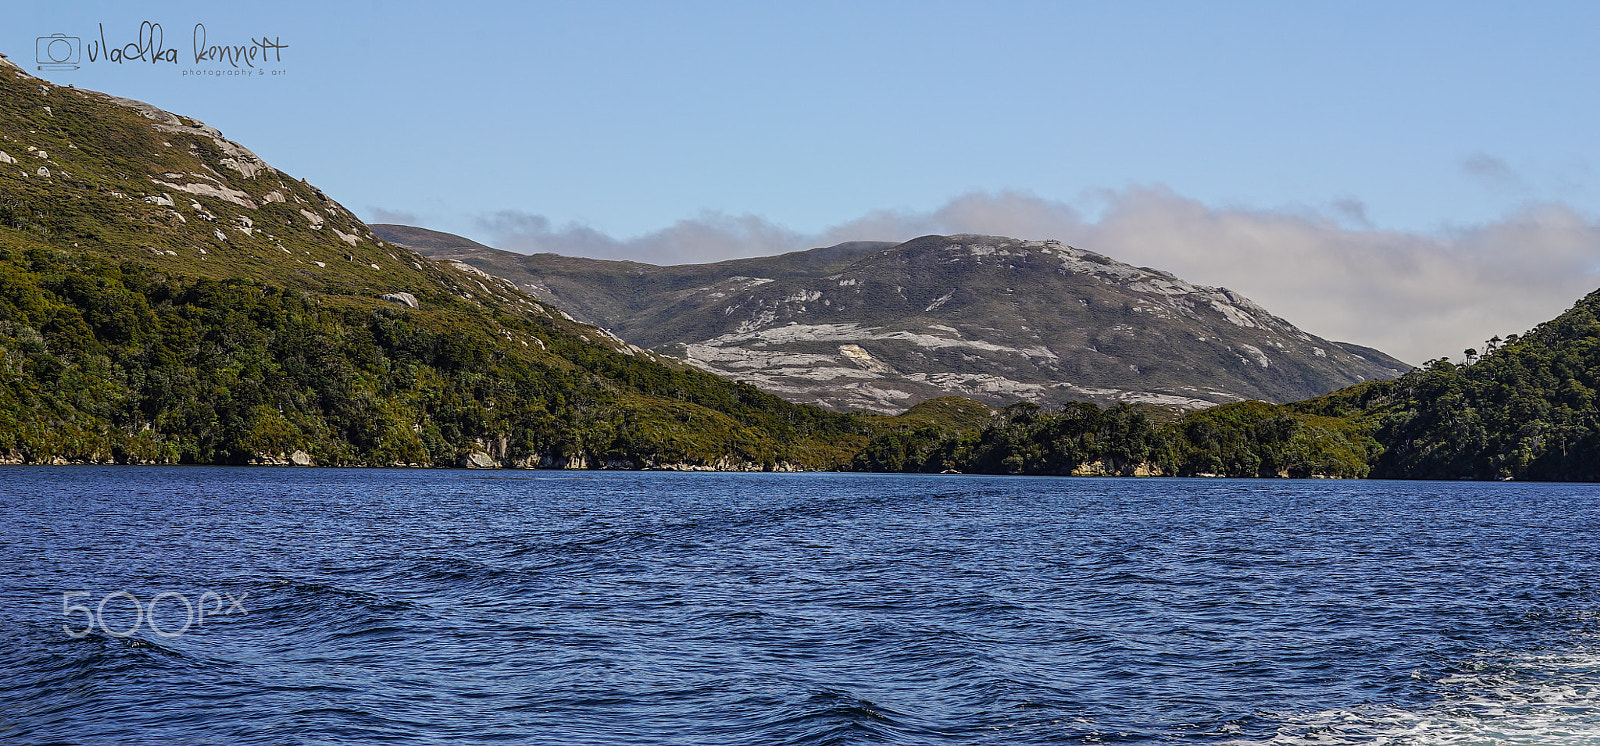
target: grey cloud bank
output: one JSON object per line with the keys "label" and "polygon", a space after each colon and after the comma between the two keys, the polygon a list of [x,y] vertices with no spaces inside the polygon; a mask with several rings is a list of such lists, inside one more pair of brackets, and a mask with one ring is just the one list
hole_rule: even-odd
{"label": "grey cloud bank", "polygon": [[[1215,208],[1158,187],[1100,192],[1090,199],[1099,209],[1094,217],[1069,204],[1014,192],[967,194],[931,211],[879,210],[817,233],[799,233],[750,215],[707,213],[642,236],[622,240],[577,224],[556,229],[542,216],[511,211],[483,216],[475,227],[497,247],[526,253],[543,252],[668,264],[768,255],[854,240],[900,241],[926,234],[985,233],[1032,239],[1053,238],[1124,261],[1169,271],[1189,281],[1237,289],[1290,322],[1321,336],[1372,346],[1412,363],[1443,356],[1453,356],[1493,335],[1520,332],[1561,312],[1577,299],[1600,286],[1600,225],[1562,204],[1532,204],[1494,221],[1422,233],[1372,229],[1358,200],[1341,200],[1328,211]],[[1479,163],[1479,169],[1493,173],[1495,164]]]}
{"label": "grey cloud bank", "polygon": [[583,225],[570,225],[556,230],[545,216],[514,211],[501,211],[478,218],[476,228],[493,239],[489,244],[498,248],[525,253],[547,252],[566,255],[638,261],[661,265],[718,261],[723,259],[771,255],[814,247],[815,236],[789,230],[752,215],[734,216],[708,212],[697,218],[681,220],[664,229],[631,239],[618,239]]}

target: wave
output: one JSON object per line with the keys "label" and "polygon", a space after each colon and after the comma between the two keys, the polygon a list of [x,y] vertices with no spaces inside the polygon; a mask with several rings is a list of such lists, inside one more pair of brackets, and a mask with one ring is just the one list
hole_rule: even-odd
{"label": "wave", "polygon": [[1459,670],[1434,681],[1437,701],[1415,709],[1384,707],[1323,711],[1286,717],[1271,738],[1228,741],[1235,746],[1280,746],[1364,744],[1404,744],[1408,746],[1480,745],[1485,746],[1590,746],[1600,743],[1600,652],[1584,649],[1566,652],[1516,656],[1481,655],[1460,665]]}

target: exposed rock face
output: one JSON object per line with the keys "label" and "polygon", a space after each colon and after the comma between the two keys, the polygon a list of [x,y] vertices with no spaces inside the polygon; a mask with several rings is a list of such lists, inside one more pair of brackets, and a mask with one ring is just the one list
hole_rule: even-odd
{"label": "exposed rock face", "polygon": [[373,228],[393,242],[408,238],[419,252],[471,265],[511,280],[587,322],[610,328],[632,343],[679,357],[692,364],[807,403],[895,412],[932,397],[955,394],[999,405],[1022,400],[1043,403],[1082,400],[1147,403],[1192,408],[1248,398],[1279,402],[1306,398],[1365,380],[1397,376],[1410,366],[1377,351],[1308,335],[1232,290],[1195,285],[1154,269],[1133,266],[1053,241],[1028,241],[992,236],[928,236],[901,244],[861,243],[766,258],[674,267],[501,252],[446,234]]}
{"label": "exposed rock face", "polygon": [[408,292],[385,293],[379,296],[379,299],[403,305],[416,310],[420,307],[418,302],[414,295]]}
{"label": "exposed rock face", "polygon": [[462,459],[461,466],[473,469],[492,469],[499,468],[500,464],[496,460],[486,453],[474,451],[470,453]]}
{"label": "exposed rock face", "polygon": [[298,449],[286,455],[282,453],[259,453],[254,455],[250,463],[261,466],[313,466],[314,462],[309,453]]}

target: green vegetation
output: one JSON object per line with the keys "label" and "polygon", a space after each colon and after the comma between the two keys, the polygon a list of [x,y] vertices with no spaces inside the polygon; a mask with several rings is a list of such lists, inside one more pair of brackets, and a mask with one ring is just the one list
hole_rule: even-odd
{"label": "green vegetation", "polygon": [[425,313],[389,304],[319,296],[253,281],[164,277],[136,263],[116,264],[37,247],[28,252],[0,251],[0,452],[27,461],[67,460],[180,463],[246,463],[305,449],[319,463],[453,465],[475,450],[522,465],[605,464],[636,466],[680,463],[827,468],[842,461],[866,428],[858,419],[789,403],[739,384],[615,352],[510,315]]}
{"label": "green vegetation", "polygon": [[1371,459],[1383,449],[1372,434],[1371,427],[1358,419],[1320,416],[1299,410],[1295,405],[1272,405],[1259,402],[1242,402],[1195,412],[1168,427],[1162,434],[1176,451],[1176,461],[1162,466],[1171,474],[1251,477],[1326,477],[1357,478],[1369,475]]}
{"label": "green vegetation", "polygon": [[1130,474],[1437,479],[1600,481],[1600,294],[1598,290],[1557,318],[1520,337],[1495,338],[1465,354],[1469,366],[1436,359],[1398,379],[1364,383],[1309,400],[1281,405],[1246,401],[1197,411],[1168,422],[1128,407],[1099,408],[1084,403],[1047,412],[1025,405],[1012,406],[982,425],[955,432],[931,424],[884,431],[872,438],[853,460],[854,468],[898,472],[952,471],[1015,474]]}
{"label": "green vegetation", "polygon": [[[633,349],[518,292],[508,283],[428,260],[375,238],[362,222],[307,183],[287,177],[196,121],[120,104],[92,92],[53,87],[10,66],[0,65],[0,238],[0,460],[243,464],[277,460],[303,449],[319,464],[455,465],[478,452],[500,463],[533,466],[714,466],[722,468],[831,468],[845,464],[873,428],[867,419],[806,407]],[[418,309],[378,298],[403,291],[416,297]]]}
{"label": "green vegetation", "polygon": [[1462,367],[1439,359],[1393,383],[1384,401],[1391,409],[1380,437],[1388,448],[1375,462],[1374,476],[1441,479],[1454,478],[1571,481],[1600,481],[1600,360],[1600,294],[1598,290],[1577,303],[1572,309],[1523,336],[1489,340],[1476,362]]}
{"label": "green vegetation", "polygon": [[[1294,404],[1236,403],[1179,415],[1159,408],[1068,403],[1049,410],[1022,403],[997,413],[980,403],[951,397],[929,400],[896,417],[835,413],[791,402],[639,350],[519,292],[509,282],[427,259],[386,242],[310,184],[280,174],[198,122],[120,105],[98,94],[50,86],[7,65],[0,67],[0,274],[0,460],[33,462],[272,463],[303,450],[319,464],[448,466],[474,459],[521,466],[785,468],[934,472],[1600,480],[1600,291],[1532,332],[1467,351],[1464,366],[1438,359],[1393,381],[1374,381]],[[817,262],[847,261],[857,248],[818,255]]]}
{"label": "green vegetation", "polygon": [[1367,429],[1347,419],[1320,416],[1260,402],[1244,402],[1195,412],[1174,422],[1158,422],[1143,408],[1121,404],[1103,409],[1091,403],[1070,404],[1051,412],[1029,404],[1012,405],[980,428],[954,433],[931,426],[882,433],[872,438],[852,462],[857,469],[902,472],[944,472],[1051,475],[1086,474],[1130,475],[1315,476],[1358,477],[1368,474],[1367,460],[1379,449]]}
{"label": "green vegetation", "polygon": [[948,396],[925,400],[913,406],[898,416],[891,418],[893,428],[902,430],[922,426],[931,426],[954,432],[978,428],[988,423],[996,411],[979,402],[957,396]]}
{"label": "green vegetation", "polygon": [[1091,403],[1075,403],[1048,414],[1033,404],[1016,404],[1005,409],[981,427],[953,433],[928,422],[874,436],[854,459],[856,469],[901,472],[964,472],[1065,475],[1083,471],[1086,464],[1104,461],[1106,468],[1116,474],[1150,460],[1153,428],[1141,412],[1125,405],[1103,409]]}

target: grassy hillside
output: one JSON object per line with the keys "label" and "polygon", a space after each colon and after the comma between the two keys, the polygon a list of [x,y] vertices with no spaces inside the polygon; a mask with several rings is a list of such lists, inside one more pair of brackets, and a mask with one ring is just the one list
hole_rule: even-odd
{"label": "grassy hillside", "polygon": [[508,283],[433,261],[381,240],[348,211],[311,185],[283,174],[208,126],[143,104],[47,84],[6,63],[0,67],[0,381],[0,458],[13,461],[67,460],[184,463],[272,462],[304,450],[316,463],[454,465],[476,458],[477,463],[640,466],[669,464],[772,468],[785,464],[822,468],[845,462],[871,428],[865,419],[808,408],[653,356],[530,298]]}

